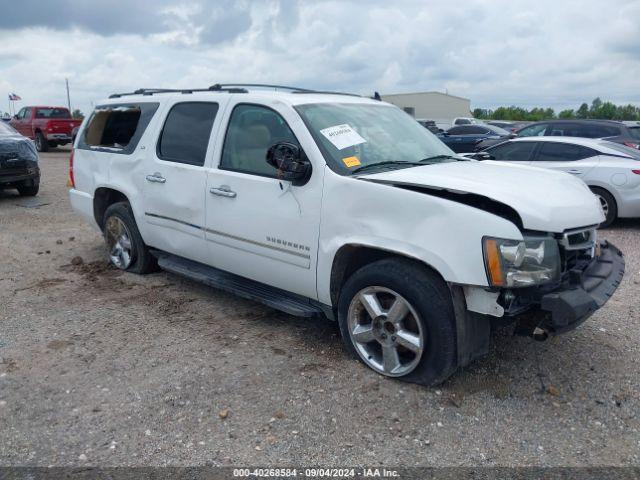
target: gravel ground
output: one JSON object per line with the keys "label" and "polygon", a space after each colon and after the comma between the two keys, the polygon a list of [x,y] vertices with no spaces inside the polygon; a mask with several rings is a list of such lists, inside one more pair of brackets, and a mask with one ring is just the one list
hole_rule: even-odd
{"label": "gravel ground", "polygon": [[[291,317],[263,306],[165,273],[142,276],[121,273],[106,266],[100,233],[86,225],[70,210],[66,189],[68,150],[42,154],[43,183],[37,199],[23,200],[10,190],[0,195],[0,465],[308,465],[551,466],[640,465],[640,366],[638,341],[640,337],[640,220],[620,222],[601,234],[626,252],[627,272],[622,285],[607,305],[576,331],[539,343],[504,331],[495,335],[491,355],[466,368],[436,390],[381,378],[345,354],[335,324]],[[83,257],[80,265],[70,264],[75,256]]]}

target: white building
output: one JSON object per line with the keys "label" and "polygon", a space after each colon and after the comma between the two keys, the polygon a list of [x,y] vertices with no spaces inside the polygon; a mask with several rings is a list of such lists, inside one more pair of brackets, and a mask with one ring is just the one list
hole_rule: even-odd
{"label": "white building", "polygon": [[441,128],[451,126],[452,120],[458,117],[471,117],[470,100],[465,98],[438,92],[433,91],[429,92],[423,92],[382,95],[383,100],[397,106],[415,118],[421,120],[433,120]]}

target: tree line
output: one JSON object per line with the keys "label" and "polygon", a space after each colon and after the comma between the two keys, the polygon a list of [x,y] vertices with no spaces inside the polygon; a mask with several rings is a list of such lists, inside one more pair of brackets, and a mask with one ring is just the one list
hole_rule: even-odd
{"label": "tree line", "polygon": [[480,119],[534,121],[552,119],[599,119],[622,120],[636,120],[640,121],[640,107],[631,104],[623,105],[617,105],[609,101],[603,101],[598,97],[592,101],[590,106],[586,103],[582,103],[577,110],[571,109],[563,110],[557,113],[551,108],[542,108],[536,107],[529,110],[518,106],[499,107],[494,110],[477,108],[473,110],[473,117]]}

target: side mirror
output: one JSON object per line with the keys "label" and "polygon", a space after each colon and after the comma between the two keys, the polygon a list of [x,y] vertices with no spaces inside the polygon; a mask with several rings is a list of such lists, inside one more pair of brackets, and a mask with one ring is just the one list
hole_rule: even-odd
{"label": "side mirror", "polygon": [[266,155],[266,162],[278,170],[278,177],[284,180],[291,181],[293,185],[299,186],[305,183],[311,172],[311,164],[306,156],[299,146],[289,142],[278,142],[269,148]]}

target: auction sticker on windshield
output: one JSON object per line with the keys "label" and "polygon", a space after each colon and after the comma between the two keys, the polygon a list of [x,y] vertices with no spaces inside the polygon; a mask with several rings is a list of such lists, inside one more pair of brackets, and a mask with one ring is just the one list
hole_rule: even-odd
{"label": "auction sticker on windshield", "polygon": [[329,127],[319,131],[323,135],[339,150],[366,142],[367,141],[347,124],[340,125]]}

